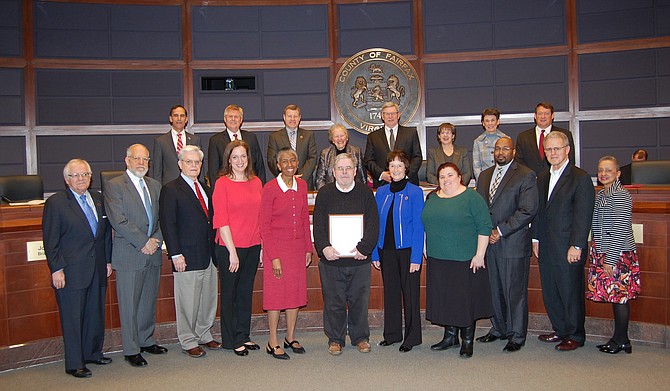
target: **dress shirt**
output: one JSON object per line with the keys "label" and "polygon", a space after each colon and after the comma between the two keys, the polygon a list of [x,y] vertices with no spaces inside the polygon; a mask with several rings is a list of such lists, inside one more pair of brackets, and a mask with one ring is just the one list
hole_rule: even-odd
{"label": "dress shirt", "polygon": [[[98,220],[97,210],[94,204],[91,196],[88,191],[85,192],[86,200],[87,204],[89,205],[94,213],[93,214],[97,222]],[[80,199],[80,195],[75,192],[71,189],[70,190],[76,198],[81,209],[84,211],[84,207],[81,204]]]}
{"label": "dress shirt", "polygon": [[278,184],[283,193],[285,193],[289,190],[297,191],[297,182],[295,178],[294,178],[291,189],[288,187],[281,177],[281,173],[277,178]]}
{"label": "dress shirt", "polygon": [[[207,194],[199,183],[195,182],[182,173],[180,175],[191,188],[196,196],[197,198],[197,192],[196,194],[195,186],[199,186],[202,196],[205,202],[205,205],[209,205],[208,200]],[[170,257],[173,261],[177,258],[182,256],[184,254],[176,254]]]}
{"label": "dress shirt", "polygon": [[539,145],[540,135],[544,129],[545,133],[544,135],[546,140],[546,136],[551,132],[553,125],[549,125],[547,128],[543,129],[537,126],[535,127],[536,139],[536,143],[538,147],[538,151],[539,149]]}
{"label": "dress shirt", "polygon": [[[512,159],[507,165],[501,166],[496,163],[491,182],[489,192],[490,192],[497,174],[497,170],[502,170],[501,177],[500,181],[501,183],[513,161]],[[497,230],[501,238],[503,235],[499,227],[496,227]],[[499,182],[497,191],[496,192],[500,190],[500,184]]]}
{"label": "dress shirt", "polygon": [[[141,186],[140,185],[140,179],[144,180],[143,177],[141,178],[134,175],[131,171],[127,169],[126,172],[128,175],[139,194],[142,201],[143,205],[146,205],[146,202],[144,198],[144,193]],[[147,190],[147,193],[150,194],[145,180],[145,186]],[[148,202],[151,206],[151,200],[148,200]]]}
{"label": "dress shirt", "polygon": [[553,169],[553,165],[550,169],[550,177],[548,193],[547,200],[551,197],[552,192],[559,179],[570,161],[567,158],[563,165],[556,170]]}
{"label": "dress shirt", "polygon": [[387,143],[392,151],[394,149],[390,146],[390,142],[391,128],[393,131],[394,137],[397,142],[398,137],[398,133],[399,125],[396,125],[396,126],[392,128],[384,127],[385,129],[385,134],[387,142]]}
{"label": "dress shirt", "polygon": [[[172,128],[171,127],[171,132],[174,148],[175,146],[175,151],[177,148],[178,132]],[[184,137],[185,135],[186,130],[185,129],[180,132],[181,133],[182,143],[183,146],[186,146],[186,138]]]}
{"label": "dress shirt", "polygon": [[235,140],[235,136],[236,134],[238,138],[236,139],[241,140],[242,140],[242,135],[240,130],[238,129],[237,133],[235,133],[228,129],[225,130],[228,132],[228,133],[230,140],[233,141]]}

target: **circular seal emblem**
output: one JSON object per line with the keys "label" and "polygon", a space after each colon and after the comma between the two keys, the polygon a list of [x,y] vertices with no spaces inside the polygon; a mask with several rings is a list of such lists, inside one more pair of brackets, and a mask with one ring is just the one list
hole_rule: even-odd
{"label": "circular seal emblem", "polygon": [[393,101],[399,105],[401,124],[406,124],[411,119],[418,109],[420,101],[420,83],[416,72],[410,62],[401,55],[389,49],[375,48],[362,51],[354,55],[343,64],[337,75],[334,87],[335,101],[338,112],[347,123],[361,133],[367,134],[382,126],[381,111],[382,105],[386,102]]}

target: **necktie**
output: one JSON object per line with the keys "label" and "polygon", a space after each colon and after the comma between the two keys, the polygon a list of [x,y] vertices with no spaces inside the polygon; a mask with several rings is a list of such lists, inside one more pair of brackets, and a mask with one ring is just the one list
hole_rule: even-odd
{"label": "necktie", "polygon": [[296,135],[296,131],[290,131],[290,141],[291,147],[294,151],[297,150],[297,144]]}
{"label": "necktie", "polygon": [[204,212],[207,217],[208,215],[208,210],[203,196],[200,190],[200,186],[196,183],[194,183],[197,197]]}
{"label": "necktie", "polygon": [[390,150],[394,150],[395,138],[393,131],[393,129],[390,129],[390,133],[389,144]]}
{"label": "necktie", "polygon": [[234,140],[238,140],[238,135],[239,134],[235,133],[234,133],[233,137],[234,135]]}
{"label": "necktie", "polygon": [[87,201],[86,194],[79,195],[81,202],[82,208],[84,212],[89,224],[94,237],[97,231],[97,221],[93,210]]}
{"label": "necktie", "polygon": [[147,215],[149,222],[149,227],[147,235],[150,236],[152,231],[153,215],[149,194],[143,179],[140,179],[139,183],[143,193],[144,199],[144,204]]}
{"label": "necktie", "polygon": [[182,137],[182,133],[181,132],[177,134],[177,147],[176,149],[178,155],[183,147]]}
{"label": "necktie", "polygon": [[489,196],[489,204],[491,204],[496,192],[502,177],[502,171],[504,171],[500,168],[496,168],[496,173],[494,181],[491,187],[490,193]]}
{"label": "necktie", "polygon": [[546,159],[545,158],[544,143],[545,130],[542,129],[541,132],[539,139],[539,153],[542,160]]}

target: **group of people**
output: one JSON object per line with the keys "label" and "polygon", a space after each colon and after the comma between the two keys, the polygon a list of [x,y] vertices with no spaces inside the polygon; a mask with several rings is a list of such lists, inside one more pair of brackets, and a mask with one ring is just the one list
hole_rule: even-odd
{"label": "group of people", "polygon": [[[428,152],[428,179],[438,185],[426,198],[418,184],[421,150],[416,129],[399,126],[400,111],[394,102],[381,107],[384,126],[368,135],[365,153],[348,143],[348,130],[338,123],[329,129],[330,144],[317,160],[313,133],[300,128],[300,108],[290,104],[284,111],[285,128],[271,134],[267,153],[268,165],[275,178],[266,181],[263,159],[255,134],[241,130],[243,108],[231,104],[224,111],[225,130],[210,138],[208,184],[202,180],[204,156],[198,137],[184,131],[189,118],[183,105],[170,109],[171,131],[155,139],[152,159],[146,146],[137,143],[126,149],[126,172],[103,185],[103,195],[88,190],[93,172],[86,161],[74,158],[64,166],[63,175],[67,188],[46,200],[43,221],[44,246],[59,307],[64,340],[66,372],[78,378],[92,375],[86,364],[107,365],[113,360],[103,355],[106,279],[115,270],[124,357],[133,366],[147,366],[143,353],[164,354],[168,350],[153,340],[163,241],[173,268],[177,334],[183,352],[193,358],[205,356],[207,350],[229,349],[240,357],[262,348],[250,338],[253,284],[260,261],[263,266],[263,309],[267,311],[270,334],[264,350],[274,358],[285,360],[306,350],[295,337],[299,309],[307,304],[306,270],[316,249],[323,297],[323,325],[330,355],[342,354],[346,335],[362,354],[371,351],[368,318],[371,266],[381,270],[384,287],[384,332],[380,347],[398,344],[403,353],[422,343],[420,307],[420,270],[426,257],[426,319],[445,328],[443,339],[430,347],[435,351],[460,346],[461,357],[472,357],[476,319],[492,318],[492,329],[476,341],[507,340],[504,351],[515,352],[525,344],[528,322],[528,277],[531,252],[538,257],[545,305],[554,333],[540,335],[539,340],[556,343],[557,350],[573,350],[584,344],[584,267],[589,230],[593,227],[588,299],[614,303],[615,333],[609,342],[598,347],[605,353],[632,352],[627,333],[630,300],[639,294],[639,269],[631,227],[632,201],[618,180],[620,172],[617,159],[607,156],[599,162],[598,178],[604,187],[596,196],[588,174],[574,165],[574,145],[570,132],[553,126],[553,106],[540,102],[535,109],[536,127],[520,134],[515,143],[498,130],[500,112],[489,108],[481,115],[485,133],[475,141],[475,160],[471,163],[466,149],[453,145],[457,130],[449,123],[438,127],[439,150]],[[314,184],[318,191],[314,207],[312,244],[307,196],[316,169]],[[217,311],[217,268],[220,291],[221,343],[211,333]],[[278,328],[281,310],[286,313],[286,336],[279,341]],[[366,169],[377,189],[376,194],[367,186]],[[477,181],[476,191],[466,186],[473,174]],[[147,176],[150,160],[154,166],[154,179]]]}

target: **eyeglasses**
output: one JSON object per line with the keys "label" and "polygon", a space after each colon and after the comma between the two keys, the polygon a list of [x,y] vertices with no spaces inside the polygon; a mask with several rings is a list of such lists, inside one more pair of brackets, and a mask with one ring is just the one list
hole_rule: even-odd
{"label": "eyeglasses", "polygon": [[503,152],[508,152],[513,149],[509,147],[495,147],[494,150],[496,152],[505,151]]}
{"label": "eyeglasses", "polygon": [[202,161],[198,160],[192,160],[188,159],[190,160],[182,160],[182,162],[189,166],[193,166],[191,165],[197,166],[202,164]]}
{"label": "eyeglasses", "polygon": [[351,171],[354,170],[354,167],[350,166],[346,166],[342,167],[343,166],[339,166],[334,169],[341,172]]}
{"label": "eyeglasses", "polygon": [[144,163],[148,163],[151,159],[147,157],[129,156],[128,157],[132,159],[136,162],[140,162],[140,161]]}
{"label": "eyeglasses", "polygon": [[396,111],[397,112],[382,112],[382,116],[394,116],[400,113]]}
{"label": "eyeglasses", "polygon": [[557,153],[564,148],[568,147],[566,146],[561,146],[563,147],[544,148],[545,153],[548,154],[554,152],[552,153]]}
{"label": "eyeglasses", "polygon": [[67,174],[68,177],[78,179],[89,179],[92,175],[92,173],[91,172],[87,172],[85,173],[81,173]]}

